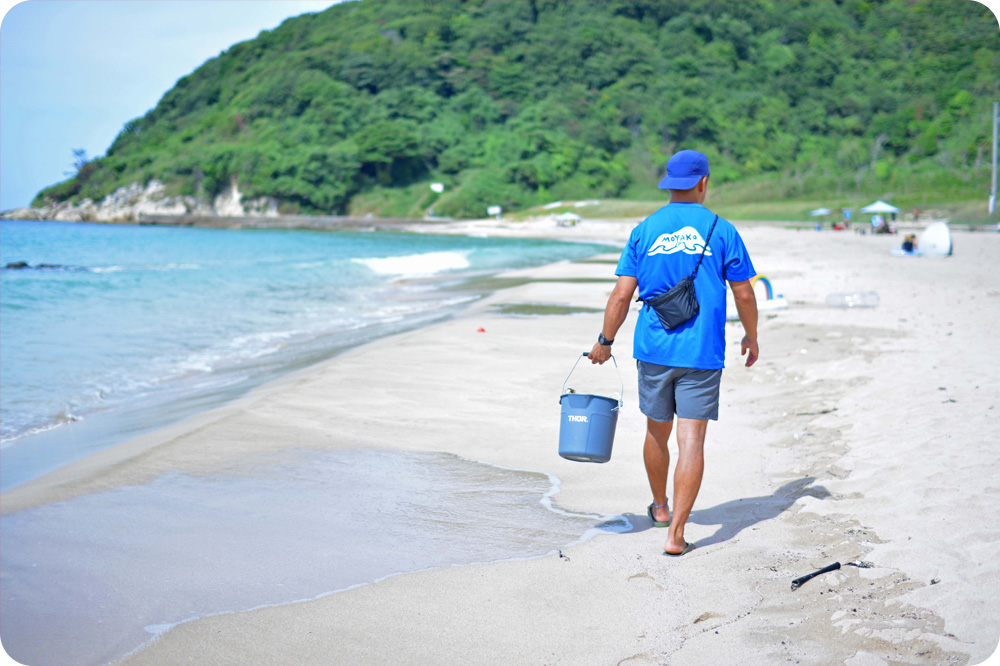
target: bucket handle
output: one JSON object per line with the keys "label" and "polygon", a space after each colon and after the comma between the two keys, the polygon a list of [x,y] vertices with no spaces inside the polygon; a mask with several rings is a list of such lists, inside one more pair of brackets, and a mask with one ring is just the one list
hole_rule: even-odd
{"label": "bucket handle", "polygon": [[[618,373],[621,387],[619,392],[618,409],[623,408],[623,398],[624,386],[621,373],[613,354],[609,356],[613,362]],[[583,352],[581,357],[578,357],[565,381],[563,383],[561,395],[566,395],[566,385],[581,359],[589,356],[590,352]]]}

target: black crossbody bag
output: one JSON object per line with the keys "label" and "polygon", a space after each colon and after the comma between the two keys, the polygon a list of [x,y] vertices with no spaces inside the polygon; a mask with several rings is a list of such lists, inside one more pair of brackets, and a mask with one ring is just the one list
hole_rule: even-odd
{"label": "black crossbody bag", "polygon": [[683,278],[667,291],[644,301],[645,305],[652,308],[657,315],[663,327],[669,331],[678,327],[697,315],[700,310],[695,291],[694,280],[698,271],[718,219],[716,214],[697,264],[692,274]]}

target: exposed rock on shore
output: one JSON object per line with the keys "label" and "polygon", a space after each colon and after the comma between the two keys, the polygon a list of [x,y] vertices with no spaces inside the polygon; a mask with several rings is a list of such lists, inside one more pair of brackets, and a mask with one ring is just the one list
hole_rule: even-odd
{"label": "exposed rock on shore", "polygon": [[88,270],[84,268],[66,266],[55,264],[38,264],[33,266],[23,261],[8,263],[1,268],[4,270],[56,270],[79,271]]}
{"label": "exposed rock on shore", "polygon": [[120,188],[98,202],[88,199],[75,203],[64,201],[38,207],[19,208],[0,213],[1,219],[46,220],[81,222],[138,222],[145,215],[189,215],[230,217],[234,216],[271,217],[278,215],[278,201],[270,196],[244,201],[235,180],[210,203],[190,195],[171,197],[167,196],[164,184],[157,180],[151,180],[144,186],[137,182]]}

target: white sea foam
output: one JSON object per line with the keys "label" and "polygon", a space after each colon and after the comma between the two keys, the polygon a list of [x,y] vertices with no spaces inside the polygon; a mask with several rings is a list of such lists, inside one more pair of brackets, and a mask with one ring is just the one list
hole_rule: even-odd
{"label": "white sea foam", "polygon": [[69,423],[73,423],[81,420],[81,417],[71,413],[67,410],[54,417],[50,422],[31,427],[26,427],[25,429],[0,436],[0,448],[4,448],[15,441],[27,436],[35,435],[40,433],[45,432]]}
{"label": "white sea foam", "polygon": [[279,352],[283,348],[297,335],[303,335],[304,331],[293,332],[289,331],[272,331],[274,332],[257,333],[239,336],[229,341],[229,347],[235,354],[236,358],[243,359],[253,359],[258,358]]}
{"label": "white sea foam", "polygon": [[199,270],[202,268],[200,264],[184,263],[171,263],[162,265],[144,265],[126,266],[120,265],[100,266],[76,270],[86,270],[93,273],[103,274],[106,273],[114,273],[126,271],[163,271],[186,270]]}
{"label": "white sea foam", "polygon": [[411,276],[432,275],[444,271],[468,268],[470,264],[468,257],[469,252],[451,251],[443,251],[411,255],[376,258],[356,258],[351,260],[367,267],[376,273],[384,275],[398,275]]}

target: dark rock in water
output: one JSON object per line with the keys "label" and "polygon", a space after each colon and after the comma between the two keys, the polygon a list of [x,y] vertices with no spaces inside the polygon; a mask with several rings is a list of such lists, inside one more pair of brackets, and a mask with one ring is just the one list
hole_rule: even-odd
{"label": "dark rock in water", "polygon": [[26,262],[20,261],[22,262],[14,262],[6,264],[3,269],[20,270],[53,270],[76,271],[86,271],[86,268],[67,266],[55,264],[40,264],[32,266]]}

